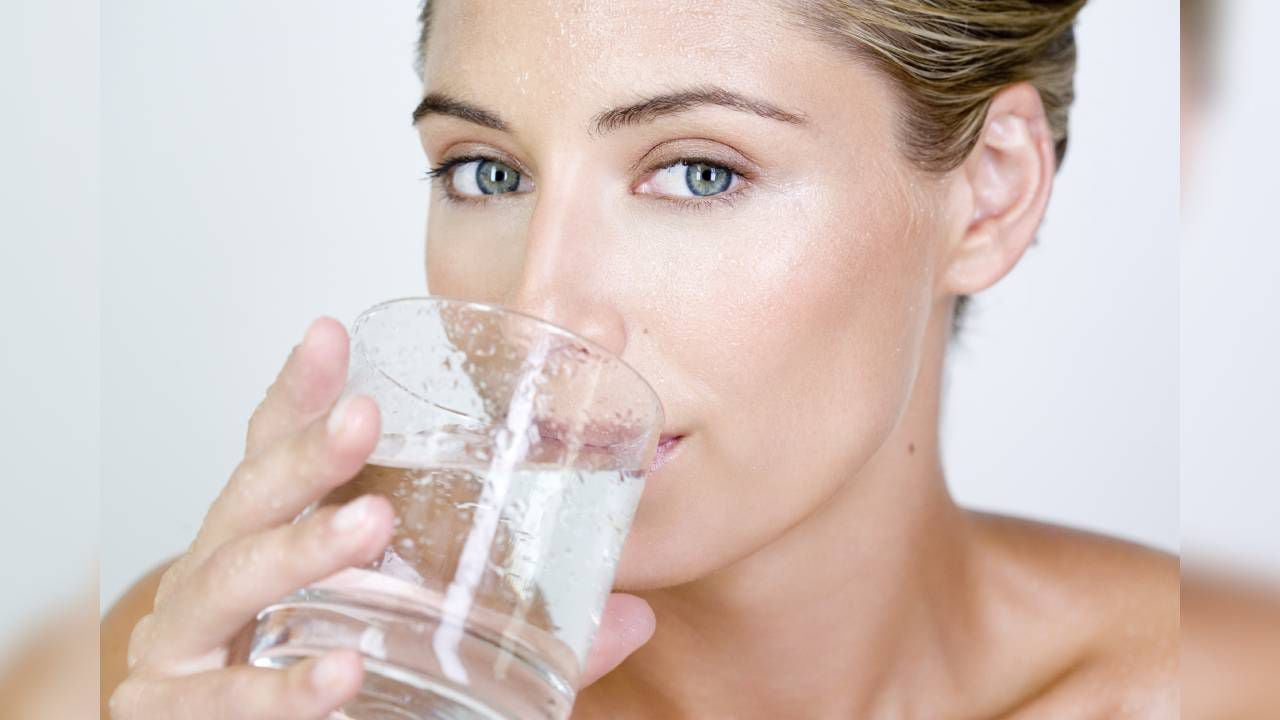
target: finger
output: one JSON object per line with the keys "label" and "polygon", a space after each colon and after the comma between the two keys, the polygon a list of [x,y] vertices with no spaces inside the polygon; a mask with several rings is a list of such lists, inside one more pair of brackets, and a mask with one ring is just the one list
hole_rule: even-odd
{"label": "finger", "polygon": [[203,560],[224,543],[238,537],[288,522],[307,506],[357,474],[376,444],[381,429],[377,406],[366,396],[350,396],[339,403],[327,417],[314,420],[306,428],[263,452],[242,461],[210,509],[185,562],[188,567]]}
{"label": "finger", "polygon": [[296,346],[250,420],[246,443],[246,455],[252,455],[297,431],[325,413],[337,399],[344,385],[348,362],[349,342],[345,328],[333,318],[321,317],[314,321],[308,329],[301,344]]}
{"label": "finger", "polygon": [[652,609],[646,601],[634,595],[614,593],[608,597],[602,616],[601,624],[588,657],[585,671],[579,680],[580,689],[593,683],[612,670],[651,638],[656,628],[656,620]]}
{"label": "finger", "polygon": [[152,635],[151,631],[153,626],[154,614],[149,613],[137,622],[131,632],[126,657],[126,667],[131,670],[137,665],[138,659],[145,652],[145,648],[149,646]]}
{"label": "finger", "polygon": [[239,666],[179,677],[154,680],[132,679],[123,683],[111,697],[110,709],[113,720],[148,720],[152,718],[168,718],[176,720],[321,720],[359,693],[363,677],[361,656],[352,650],[338,650],[297,663],[284,670]]}
{"label": "finger", "polygon": [[153,674],[188,673],[196,670],[253,618],[260,610],[297,589],[347,567],[363,565],[379,556],[391,538],[395,515],[387,498],[367,494],[340,507],[325,507],[298,523],[282,526],[226,544],[180,584],[164,604],[155,610],[148,633],[152,639],[139,663]]}

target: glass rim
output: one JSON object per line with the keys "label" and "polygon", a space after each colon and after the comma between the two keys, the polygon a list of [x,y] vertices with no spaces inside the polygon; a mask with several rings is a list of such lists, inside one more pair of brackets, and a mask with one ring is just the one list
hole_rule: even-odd
{"label": "glass rim", "polygon": [[[581,344],[616,362],[647,391],[656,410],[659,435],[665,427],[665,409],[656,390],[648,380],[620,356],[600,344],[559,325],[525,312],[497,304],[442,295],[429,294],[414,296],[404,296],[379,302],[360,312],[351,324],[350,337],[354,343],[358,331],[373,314],[389,307],[425,303],[466,307],[483,310],[488,313],[511,315],[525,321],[529,321],[552,334],[564,337]],[[397,386],[403,387],[400,380],[392,376],[365,354],[364,359],[366,363]],[[426,398],[420,398],[433,405],[439,405]]]}

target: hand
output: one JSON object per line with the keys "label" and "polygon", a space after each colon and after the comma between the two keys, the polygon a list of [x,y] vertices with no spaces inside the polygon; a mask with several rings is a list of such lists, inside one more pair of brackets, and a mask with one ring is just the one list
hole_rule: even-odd
{"label": "hand", "polygon": [[[348,339],[343,326],[325,317],[312,324],[250,420],[245,456],[208,512],[190,549],[163,574],[151,613],[134,626],[129,645],[129,674],[110,698],[111,716],[117,720],[161,718],[208,719],[324,718],[356,695],[364,678],[360,654],[349,650],[333,651],[283,670],[227,665],[229,643],[266,606],[297,589],[349,566],[365,564],[380,556],[392,535],[394,513],[386,498],[367,494],[339,508],[324,507],[295,525],[290,522],[302,509],[357,474],[372,451],[379,435],[379,414],[371,399],[356,396],[335,405],[347,374]],[[585,687],[609,671],[652,636],[655,621],[649,605],[637,597],[615,593],[608,599],[600,629],[580,685]]]}

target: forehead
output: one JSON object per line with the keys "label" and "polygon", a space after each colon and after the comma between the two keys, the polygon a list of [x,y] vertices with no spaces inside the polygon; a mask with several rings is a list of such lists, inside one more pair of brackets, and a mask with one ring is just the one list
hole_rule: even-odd
{"label": "forehead", "polygon": [[651,93],[712,84],[767,98],[776,103],[800,103],[806,94],[830,88],[823,67],[838,68],[844,76],[852,69],[848,58],[801,29],[780,3],[772,0],[433,0],[431,27],[424,58],[424,90],[457,93],[483,103],[495,104],[514,97],[559,113],[588,115],[608,106]]}
{"label": "forehead", "polygon": [[648,54],[659,47],[706,58],[713,55],[728,42],[741,42],[744,38],[758,37],[787,18],[776,5],[766,0],[431,0],[432,31],[428,51],[451,49],[452,40],[470,47],[476,41],[518,46],[525,50],[535,49],[555,54],[553,59],[583,59],[588,53],[601,53],[622,63],[642,52]]}

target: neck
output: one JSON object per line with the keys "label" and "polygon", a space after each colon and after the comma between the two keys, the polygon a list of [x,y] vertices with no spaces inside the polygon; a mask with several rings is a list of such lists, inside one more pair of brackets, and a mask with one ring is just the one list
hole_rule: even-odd
{"label": "neck", "polygon": [[945,329],[929,333],[938,341],[924,356],[935,360],[919,371],[907,412],[874,457],[842,486],[833,498],[773,542],[734,564],[688,584],[638,593],[652,604],[658,621],[654,638],[602,681],[601,693],[625,699],[631,708],[659,705],[654,716],[791,716],[801,706],[809,716],[865,716],[926,682],[934,688],[949,675],[947,658],[967,623],[968,539],[965,516],[949,497],[941,468],[937,436]]}

